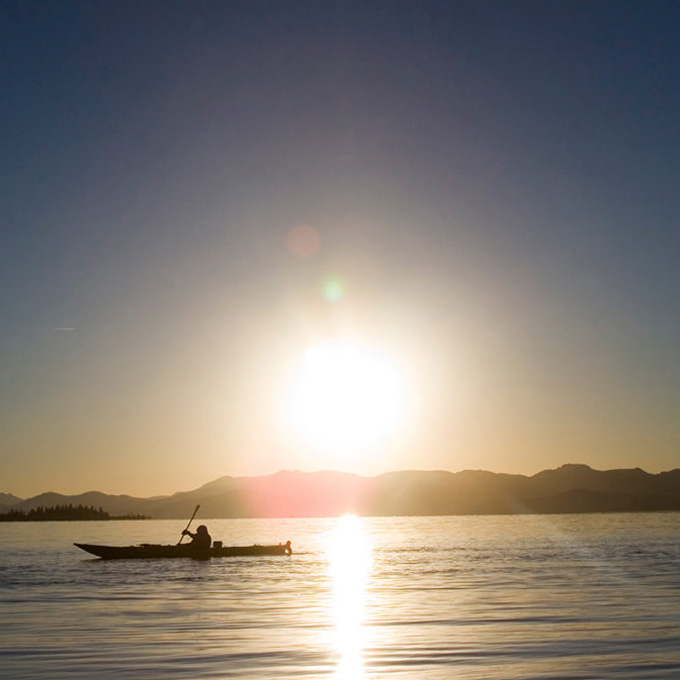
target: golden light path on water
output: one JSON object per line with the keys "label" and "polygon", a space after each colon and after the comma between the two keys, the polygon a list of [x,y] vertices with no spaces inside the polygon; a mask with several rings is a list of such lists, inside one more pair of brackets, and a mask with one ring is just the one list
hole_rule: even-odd
{"label": "golden light path on water", "polygon": [[372,565],[372,552],[370,542],[361,519],[350,515],[339,518],[335,526],[327,535],[326,552],[329,562],[329,571],[332,581],[333,595],[332,599],[334,630],[332,643],[338,655],[337,680],[360,680],[366,677],[363,659],[363,651],[368,642],[364,622],[367,588]]}

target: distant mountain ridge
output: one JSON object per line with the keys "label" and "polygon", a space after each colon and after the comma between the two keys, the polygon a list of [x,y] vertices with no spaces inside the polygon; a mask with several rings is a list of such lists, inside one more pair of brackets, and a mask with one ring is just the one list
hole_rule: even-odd
{"label": "distant mountain ridge", "polygon": [[369,516],[451,515],[658,511],[680,511],[680,468],[654,475],[639,468],[599,471],[582,464],[568,464],[530,476],[467,470],[455,473],[443,471],[398,471],[370,477],[331,471],[314,472],[286,471],[259,477],[221,477],[194,490],[163,497],[141,498],[92,492],[70,496],[50,492],[23,500],[9,494],[0,494],[0,506],[4,512],[10,509],[24,510],[70,503],[98,507],[113,515],[144,514],[156,519],[177,519],[189,516],[197,504],[201,505],[200,516],[204,518],[291,517],[335,516],[347,513]]}
{"label": "distant mountain ridge", "polygon": [[18,503],[22,502],[22,499],[11,494],[4,493],[0,493],[0,513],[5,511]]}

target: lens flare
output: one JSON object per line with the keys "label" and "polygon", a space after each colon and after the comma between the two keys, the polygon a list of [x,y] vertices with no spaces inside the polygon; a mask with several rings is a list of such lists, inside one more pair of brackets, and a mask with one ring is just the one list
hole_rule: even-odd
{"label": "lens flare", "polygon": [[345,296],[346,290],[346,286],[343,280],[338,275],[330,275],[325,277],[322,283],[322,292],[325,299],[330,302],[336,303],[342,300]]}
{"label": "lens flare", "polygon": [[319,232],[312,226],[305,224],[301,224],[292,228],[288,233],[286,237],[286,247],[289,253],[295,257],[302,258],[308,258],[317,254],[320,248],[321,242]]}

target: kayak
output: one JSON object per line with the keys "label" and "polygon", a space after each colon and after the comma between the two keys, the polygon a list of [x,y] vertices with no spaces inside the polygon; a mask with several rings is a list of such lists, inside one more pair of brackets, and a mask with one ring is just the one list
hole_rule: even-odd
{"label": "kayak", "polygon": [[144,544],[133,546],[112,546],[74,543],[74,545],[88,553],[104,559],[148,559],[189,557],[196,559],[206,559],[212,557],[231,557],[277,555],[288,555],[292,554],[291,544],[289,540],[284,544],[273,545],[223,546],[220,542],[216,542],[206,551],[198,551],[189,544],[171,545]]}

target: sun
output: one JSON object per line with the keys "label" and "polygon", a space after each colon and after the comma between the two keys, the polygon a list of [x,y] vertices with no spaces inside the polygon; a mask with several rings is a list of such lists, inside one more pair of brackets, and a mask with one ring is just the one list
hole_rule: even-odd
{"label": "sun", "polygon": [[291,385],[288,412],[290,426],[311,445],[340,456],[351,456],[378,445],[396,433],[405,411],[405,388],[402,374],[396,363],[380,353],[354,343],[329,343],[312,347],[307,351]]}

